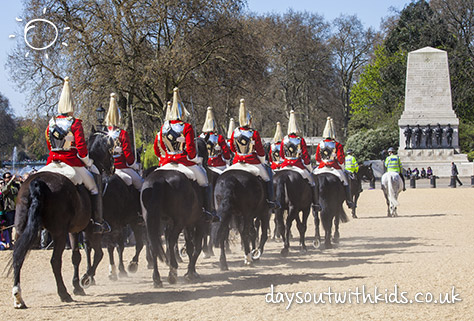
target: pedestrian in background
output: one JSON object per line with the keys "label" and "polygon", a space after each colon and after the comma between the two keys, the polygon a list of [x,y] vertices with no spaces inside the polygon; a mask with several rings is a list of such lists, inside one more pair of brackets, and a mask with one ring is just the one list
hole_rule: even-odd
{"label": "pedestrian in background", "polygon": [[457,168],[457,167],[453,161],[452,164],[451,170],[452,174],[451,174],[455,179],[454,185],[456,182],[457,181],[461,187],[463,185],[459,178],[458,177],[458,173],[459,175]]}

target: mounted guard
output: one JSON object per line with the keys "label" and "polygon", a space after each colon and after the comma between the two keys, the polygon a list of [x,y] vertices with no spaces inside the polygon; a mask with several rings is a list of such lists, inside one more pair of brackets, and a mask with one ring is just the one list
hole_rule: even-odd
{"label": "mounted guard", "polygon": [[[341,167],[344,164],[345,158],[343,147],[335,138],[335,131],[333,121],[331,117],[328,117],[323,133],[323,140],[318,144],[315,157],[317,162],[319,162],[319,166],[312,172],[316,175],[325,172],[329,172],[339,177],[344,186],[346,203],[349,208],[352,208],[354,205],[351,199],[351,195],[349,183],[347,176]],[[317,195],[315,199],[319,199],[319,195]],[[318,188],[315,192],[319,193]],[[318,203],[315,207],[319,207]]]}
{"label": "mounted guard", "polygon": [[271,208],[275,208],[279,207],[274,200],[273,190],[272,173],[270,166],[265,166],[265,154],[260,136],[257,130],[251,128],[251,123],[252,117],[246,110],[244,98],[240,100],[239,120],[240,126],[234,130],[232,134],[230,147],[231,151],[235,153],[233,164],[226,170],[236,169],[248,171],[259,177],[265,182],[267,195],[267,201]]}
{"label": "mounted guard", "polygon": [[273,142],[270,146],[269,156],[269,160],[271,164],[271,169],[275,171],[276,170],[280,169],[283,161],[280,156],[281,144],[281,143],[283,139],[283,135],[280,122],[277,122],[277,125],[275,133],[273,140]]}
{"label": "mounted guard", "polygon": [[143,180],[137,172],[139,170],[139,166],[136,162],[131,146],[130,139],[127,131],[119,128],[121,118],[116,98],[116,94],[112,93],[110,96],[110,102],[108,112],[106,116],[105,121],[107,128],[107,134],[112,140],[114,145],[113,149],[113,153],[115,172],[126,184],[128,186],[133,185],[139,191],[141,191]]}
{"label": "mounted guard", "polygon": [[[212,195],[212,188],[209,183],[207,175],[205,170],[202,166],[202,158],[197,156],[194,130],[191,124],[184,121],[189,114],[180,100],[178,92],[178,88],[174,88],[173,101],[169,117],[164,123],[156,137],[154,143],[154,149],[155,153],[160,159],[160,166],[159,170],[178,170],[183,172],[188,178],[192,177],[196,180],[202,191],[203,203],[203,212],[213,221],[219,221],[219,217],[215,213],[213,209]],[[164,158],[160,153],[160,147],[165,153]]]}
{"label": "mounted guard", "polygon": [[58,104],[58,115],[52,117],[46,130],[45,134],[48,148],[50,151],[47,161],[47,165],[39,171],[50,171],[62,173],[67,173],[71,167],[74,171],[71,176],[67,175],[76,185],[82,183],[89,191],[91,195],[92,211],[93,231],[98,234],[110,231],[110,227],[107,222],[103,220],[102,197],[101,193],[99,193],[98,184],[101,184],[100,179],[100,174],[89,155],[86,142],[84,136],[84,132],[81,120],[74,117],[74,107],[71,90],[69,82],[69,77],[65,77],[64,84]]}
{"label": "mounted guard", "polygon": [[215,121],[212,107],[207,107],[206,119],[200,137],[205,139],[209,157],[208,160],[208,168],[220,174],[227,168],[227,165],[230,160],[230,150],[223,136],[217,133],[217,126]]}

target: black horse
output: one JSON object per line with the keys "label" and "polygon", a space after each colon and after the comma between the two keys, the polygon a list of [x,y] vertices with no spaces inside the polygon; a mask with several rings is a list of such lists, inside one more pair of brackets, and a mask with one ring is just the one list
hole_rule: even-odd
{"label": "black horse", "polygon": [[103,235],[103,242],[106,244],[109,256],[109,279],[113,280],[117,280],[116,268],[114,258],[114,249],[117,248],[118,258],[118,268],[120,277],[127,277],[127,273],[124,266],[123,259],[123,254],[125,241],[124,229],[129,225],[135,236],[135,254],[129,264],[128,269],[131,273],[136,272],[138,267],[139,255],[144,245],[143,239],[144,229],[143,222],[141,217],[140,192],[132,186],[127,186],[123,180],[117,174],[105,179],[103,198],[104,218],[111,226],[111,232]]}
{"label": "black horse", "polygon": [[349,175],[349,179],[351,194],[351,198],[354,204],[352,211],[352,217],[357,218],[356,212],[357,202],[361,192],[362,192],[362,185],[361,187],[362,180],[367,180],[372,181],[375,179],[372,167],[372,164],[368,165],[361,165],[357,173]]}
{"label": "black horse", "polygon": [[[94,263],[91,269],[95,269],[103,255],[101,247],[101,235],[92,233],[91,216],[92,211],[91,207],[90,194],[83,185],[76,186],[67,178],[60,174],[48,172],[40,172],[30,176],[21,186],[17,200],[15,223],[16,229],[19,236],[13,252],[12,266],[14,271],[14,284],[13,288],[14,308],[27,308],[21,296],[20,279],[20,271],[25,259],[26,255],[34,243],[41,227],[48,230],[54,242],[54,248],[51,260],[51,264],[56,281],[58,294],[62,302],[69,302],[73,301],[64,284],[61,272],[62,256],[66,243],[67,234],[69,234],[72,251],[72,260],[74,267],[73,286],[75,295],[86,295],[79,283],[79,266],[81,259],[78,244],[78,233],[85,229],[88,240],[95,251]],[[109,175],[113,172],[113,160],[110,148],[113,146],[106,136],[92,134],[88,144],[90,156],[102,174]],[[95,274],[95,271],[88,271],[87,273]]]}
{"label": "black horse", "polygon": [[[276,219],[279,232],[283,239],[284,243],[284,247],[280,253],[285,256],[288,254],[290,245],[290,231],[293,220],[296,220],[298,230],[300,234],[300,243],[302,252],[306,252],[305,238],[305,234],[307,227],[307,220],[309,215],[312,202],[312,189],[309,183],[296,171],[283,169],[276,172],[273,178],[276,200],[280,203],[281,208],[276,210]],[[286,209],[288,213],[285,225],[283,214]],[[302,218],[298,215],[302,211]]]}
{"label": "black horse", "polygon": [[[234,217],[238,226],[245,253],[245,264],[251,264],[252,260],[258,259],[263,252],[264,246],[267,239],[267,232],[269,224],[269,207],[266,199],[264,182],[256,176],[248,172],[241,170],[228,170],[218,177],[215,188],[215,201],[218,215],[222,218],[220,224],[217,234],[217,240],[221,249],[220,264],[221,270],[228,270],[228,267],[225,254],[225,241],[229,233],[229,227],[232,217]],[[250,242],[254,243],[258,232],[255,228],[256,220],[261,226],[262,232],[258,249],[254,248],[250,251]]]}
{"label": "black horse", "polygon": [[320,241],[319,223],[321,218],[325,233],[325,248],[332,248],[331,240],[332,230],[332,223],[334,218],[335,231],[334,236],[334,242],[338,243],[340,235],[339,234],[339,221],[347,222],[348,218],[343,208],[343,203],[345,199],[345,192],[343,184],[337,176],[330,173],[320,173],[322,174],[313,175],[316,185],[319,191],[319,202],[321,207],[320,218],[318,217],[318,213],[314,213],[315,219],[315,247],[319,247]]}
{"label": "black horse", "polygon": [[[146,226],[151,251],[153,266],[153,279],[155,287],[161,287],[162,283],[160,279],[157,262],[157,257],[163,260],[166,256],[163,249],[161,237],[162,224],[164,224],[170,267],[168,279],[169,283],[174,284],[177,280],[177,270],[178,266],[175,250],[179,235],[184,228],[186,247],[189,259],[188,270],[184,277],[189,280],[199,278],[195,268],[197,259],[202,249],[203,236],[207,223],[203,214],[203,203],[202,194],[197,183],[190,180],[182,172],[171,170],[156,170],[147,176],[142,188],[141,197],[142,211]],[[207,151],[205,141],[197,137],[198,156],[203,157],[203,164],[207,167]]]}

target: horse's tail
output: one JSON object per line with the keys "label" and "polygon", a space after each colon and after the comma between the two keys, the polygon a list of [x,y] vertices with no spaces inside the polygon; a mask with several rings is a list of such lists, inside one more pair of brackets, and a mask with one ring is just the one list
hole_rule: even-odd
{"label": "horse's tail", "polygon": [[276,182],[275,194],[275,198],[278,203],[279,201],[279,204],[283,205],[288,203],[288,187],[289,177],[288,175],[284,175],[279,177]]}
{"label": "horse's tail", "polygon": [[396,195],[397,193],[394,188],[394,184],[397,183],[398,183],[397,180],[398,173],[397,176],[393,175],[390,176],[388,181],[387,184],[388,196],[390,203],[392,207],[397,207],[399,204],[398,200],[396,199]]}
{"label": "horse's tail", "polygon": [[41,214],[44,203],[45,196],[48,190],[48,186],[42,180],[35,179],[30,182],[29,188],[30,200],[30,205],[28,209],[27,220],[26,226],[23,232],[16,242],[15,242],[13,254],[13,268],[21,267],[28,252],[35,242],[42,223]]}
{"label": "horse's tail", "polygon": [[339,218],[342,223],[345,223],[349,221],[349,218],[346,213],[342,207],[341,205],[341,210],[339,214]]}

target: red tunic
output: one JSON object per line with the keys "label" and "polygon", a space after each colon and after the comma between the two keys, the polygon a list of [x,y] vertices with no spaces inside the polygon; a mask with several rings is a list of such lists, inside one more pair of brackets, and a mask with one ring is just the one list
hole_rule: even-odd
{"label": "red tunic", "polygon": [[[192,127],[189,123],[184,123],[183,134],[185,138],[185,145],[184,152],[180,154],[168,154],[167,150],[162,138],[162,133],[163,125],[159,133],[156,137],[154,143],[154,149],[155,155],[159,157],[160,161],[160,167],[170,162],[182,164],[186,166],[192,166],[197,164],[189,160],[196,157],[196,150],[194,138],[194,131]],[[165,153],[164,157],[161,156],[160,149],[158,146],[158,142]],[[183,122],[178,120],[171,120],[170,123],[173,124]]]}
{"label": "red tunic", "polygon": [[[208,166],[211,167],[220,167],[225,166],[228,164],[224,161],[230,159],[230,150],[226,142],[226,141],[222,135],[218,135],[218,145],[220,146],[221,150],[219,154],[213,157],[209,157],[208,160]],[[209,134],[216,134],[213,132],[209,132]]]}
{"label": "red tunic", "polygon": [[[319,164],[318,168],[322,168],[326,166],[341,170],[342,169],[340,165],[344,164],[345,158],[345,156],[342,144],[336,141],[335,143],[336,147],[336,158],[335,160],[326,162],[322,161],[320,154],[320,145],[318,144],[315,157],[316,157],[316,161],[320,163]],[[325,139],[324,142],[328,142],[332,141],[332,139]]]}
{"label": "red tunic", "polygon": [[[84,136],[82,124],[82,120],[78,119],[75,119],[71,127],[71,131],[74,137],[74,141],[71,143],[71,147],[69,151],[51,151],[51,145],[49,139],[49,124],[45,132],[47,143],[48,148],[50,151],[49,156],[47,160],[47,164],[56,161],[62,162],[73,167],[83,167],[86,165],[78,157],[84,158],[88,155],[88,151],[86,142]],[[66,118],[69,116],[60,115],[55,118]]]}
{"label": "red tunic", "polygon": [[[126,131],[121,129],[120,132],[118,139],[119,139],[122,149],[122,154],[119,156],[114,158],[114,165],[116,169],[118,169],[129,168],[135,161],[135,157],[132,151],[131,145],[128,133]],[[108,127],[109,130],[113,130],[117,129],[117,127],[111,126]]]}
{"label": "red tunic", "polygon": [[[265,156],[265,154],[259,133],[255,130],[253,130],[253,134],[252,139],[254,142],[254,148],[251,154],[247,155],[238,155],[236,149],[234,142],[234,137],[235,129],[231,137],[231,142],[230,147],[231,151],[235,153],[234,159],[233,160],[233,164],[240,162],[251,164],[261,164],[260,160],[259,160],[258,156],[263,157]],[[248,130],[248,127],[239,127],[239,129]]]}
{"label": "red tunic", "polygon": [[[286,159],[284,153],[284,139],[281,143],[280,152],[280,156],[283,161],[281,165],[281,169],[287,166],[294,166],[298,167],[302,169],[306,169],[304,165],[309,165],[310,163],[310,157],[307,150],[307,146],[303,137],[301,137],[301,152],[302,150],[301,156],[297,159]],[[287,136],[292,138],[296,138],[300,136],[298,136],[294,134],[291,134]]]}

